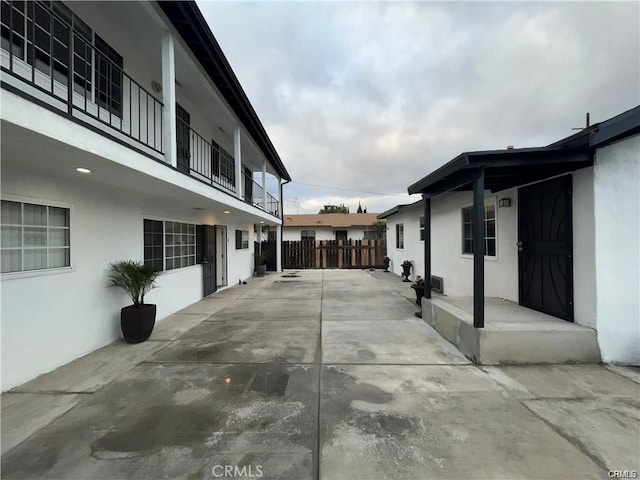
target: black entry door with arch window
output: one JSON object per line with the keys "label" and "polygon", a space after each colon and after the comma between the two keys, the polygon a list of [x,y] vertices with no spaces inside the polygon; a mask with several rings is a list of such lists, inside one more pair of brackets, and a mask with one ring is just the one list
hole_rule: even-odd
{"label": "black entry door with arch window", "polygon": [[573,323],[573,289],[572,188],[572,175],[567,175],[521,188],[518,192],[518,236],[519,266],[519,303],[523,306],[569,321]]}

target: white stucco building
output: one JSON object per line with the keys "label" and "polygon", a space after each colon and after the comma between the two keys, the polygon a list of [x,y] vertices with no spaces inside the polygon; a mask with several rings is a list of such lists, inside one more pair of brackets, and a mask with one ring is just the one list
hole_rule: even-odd
{"label": "white stucco building", "polygon": [[[576,356],[557,357],[554,361],[581,361],[598,357],[608,363],[640,364],[640,248],[637,241],[640,227],[640,106],[545,147],[464,153],[409,187],[409,194],[421,193],[424,200],[408,206],[399,206],[381,215],[388,223],[388,249],[395,273],[401,273],[400,263],[406,259],[414,261],[414,274],[442,277],[445,297],[438,295],[423,303],[422,316],[431,322],[453,342],[471,351],[492,335],[503,339],[495,343],[514,344],[515,333],[507,340],[507,321],[513,321],[492,307],[502,300],[520,307],[519,314],[533,311],[547,314],[541,319],[559,330],[543,338],[544,327],[534,336],[535,322],[528,326],[532,331],[522,335],[522,342],[539,351],[534,361],[553,361],[553,353],[546,353],[544,341],[552,344],[556,352],[576,350]],[[597,338],[598,353],[585,357],[579,354],[588,348],[570,344],[572,337],[580,336]],[[476,324],[475,347],[469,347],[469,329],[461,322],[444,326],[444,318],[463,318],[466,314],[460,306],[467,307],[469,321]],[[396,229],[403,228],[403,248],[398,247]],[[519,362],[517,349],[513,348],[506,361]],[[553,322],[553,318],[566,321],[565,326]],[[473,247],[482,241],[483,253]],[[474,205],[483,205],[477,217]],[[421,233],[420,224],[426,225],[426,233]],[[419,236],[426,235],[426,246]]]}
{"label": "white stucco building", "polygon": [[313,240],[317,241],[334,240],[359,240],[377,238],[375,224],[377,220],[377,213],[328,213],[324,214],[284,214],[283,229],[283,241]]}
{"label": "white stucco building", "polygon": [[403,272],[402,263],[406,260],[412,261],[413,266],[409,279],[415,280],[416,276],[424,276],[424,217],[422,211],[422,202],[419,201],[411,204],[398,205],[391,209],[378,215],[377,219],[387,221],[387,256],[391,259],[389,270],[400,276]]}
{"label": "white stucco building", "polygon": [[2,130],[2,298],[2,391],[15,386],[119,338],[119,309],[131,302],[121,291],[106,287],[108,263],[125,259],[143,260],[165,271],[145,301],[157,304],[158,320],[209,294],[253,275],[253,242],[260,225],[274,226],[281,240],[281,184],[291,179],[195,2],[3,2],[1,58],[2,68],[1,126]]}

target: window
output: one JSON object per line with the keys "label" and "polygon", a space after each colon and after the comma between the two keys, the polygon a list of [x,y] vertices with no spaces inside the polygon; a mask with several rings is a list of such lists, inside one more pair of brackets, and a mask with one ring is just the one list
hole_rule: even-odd
{"label": "window", "polygon": [[[484,230],[485,252],[485,256],[496,257],[496,215],[495,202],[485,204],[484,209]],[[473,237],[473,207],[464,207],[462,210],[462,225],[463,229],[462,240],[462,254],[474,254]]]}
{"label": "window", "polygon": [[235,185],[235,163],[232,155],[229,154],[226,150],[221,147],[212,139],[212,163],[213,175],[225,181],[230,185]]}
{"label": "window", "polygon": [[249,240],[248,231],[244,230],[237,230],[235,231],[236,249],[248,249],[249,245]]}
{"label": "window", "polygon": [[70,209],[64,208],[2,200],[1,208],[1,273],[61,268],[70,266]]}
{"label": "window", "polygon": [[122,78],[123,58],[103,40],[96,34],[95,39],[96,73],[95,71],[97,85],[96,98],[96,102],[100,106],[107,109],[112,113],[120,117],[122,113]]}
{"label": "window", "polygon": [[163,239],[163,222],[161,221],[150,220],[144,219],[144,263],[160,271],[164,269],[164,261],[163,248],[164,244]]}
{"label": "window", "polygon": [[420,232],[420,241],[424,241],[425,239],[425,218],[424,216],[420,216],[419,220]]}
{"label": "window", "polygon": [[363,239],[368,240],[376,240],[380,237],[378,237],[378,232],[374,230],[367,230],[363,232]]}
{"label": "window", "polygon": [[404,249],[404,228],[403,224],[396,224],[396,248],[399,249]]}
{"label": "window", "polygon": [[195,265],[196,261],[196,246],[195,225],[175,222],[165,222],[165,269],[170,270]]}
{"label": "window", "polygon": [[301,233],[301,240],[304,241],[315,241],[316,234],[315,230],[302,230]]}
{"label": "window", "polygon": [[195,225],[168,221],[167,222],[144,219],[144,264],[150,265],[159,270],[171,270],[196,265],[196,242]]}

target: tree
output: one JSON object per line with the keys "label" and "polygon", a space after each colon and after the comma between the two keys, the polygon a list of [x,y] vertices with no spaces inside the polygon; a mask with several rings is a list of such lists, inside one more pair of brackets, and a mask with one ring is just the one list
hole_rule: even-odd
{"label": "tree", "polygon": [[338,206],[336,205],[325,205],[319,212],[319,214],[340,213],[349,213],[349,209],[343,204],[342,204]]}
{"label": "tree", "polygon": [[359,203],[359,207],[358,205],[357,213],[359,214],[363,213],[363,210],[360,201]]}
{"label": "tree", "polygon": [[387,229],[386,222],[380,221],[378,221],[373,224],[372,225],[372,229],[374,237],[374,239],[379,240],[384,240],[386,237],[386,231]]}

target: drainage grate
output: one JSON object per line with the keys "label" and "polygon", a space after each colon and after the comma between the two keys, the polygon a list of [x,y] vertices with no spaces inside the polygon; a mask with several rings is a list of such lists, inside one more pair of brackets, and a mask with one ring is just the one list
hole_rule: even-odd
{"label": "drainage grate", "polygon": [[302,277],[300,275],[292,274],[287,274],[280,276],[283,278],[298,278]]}

